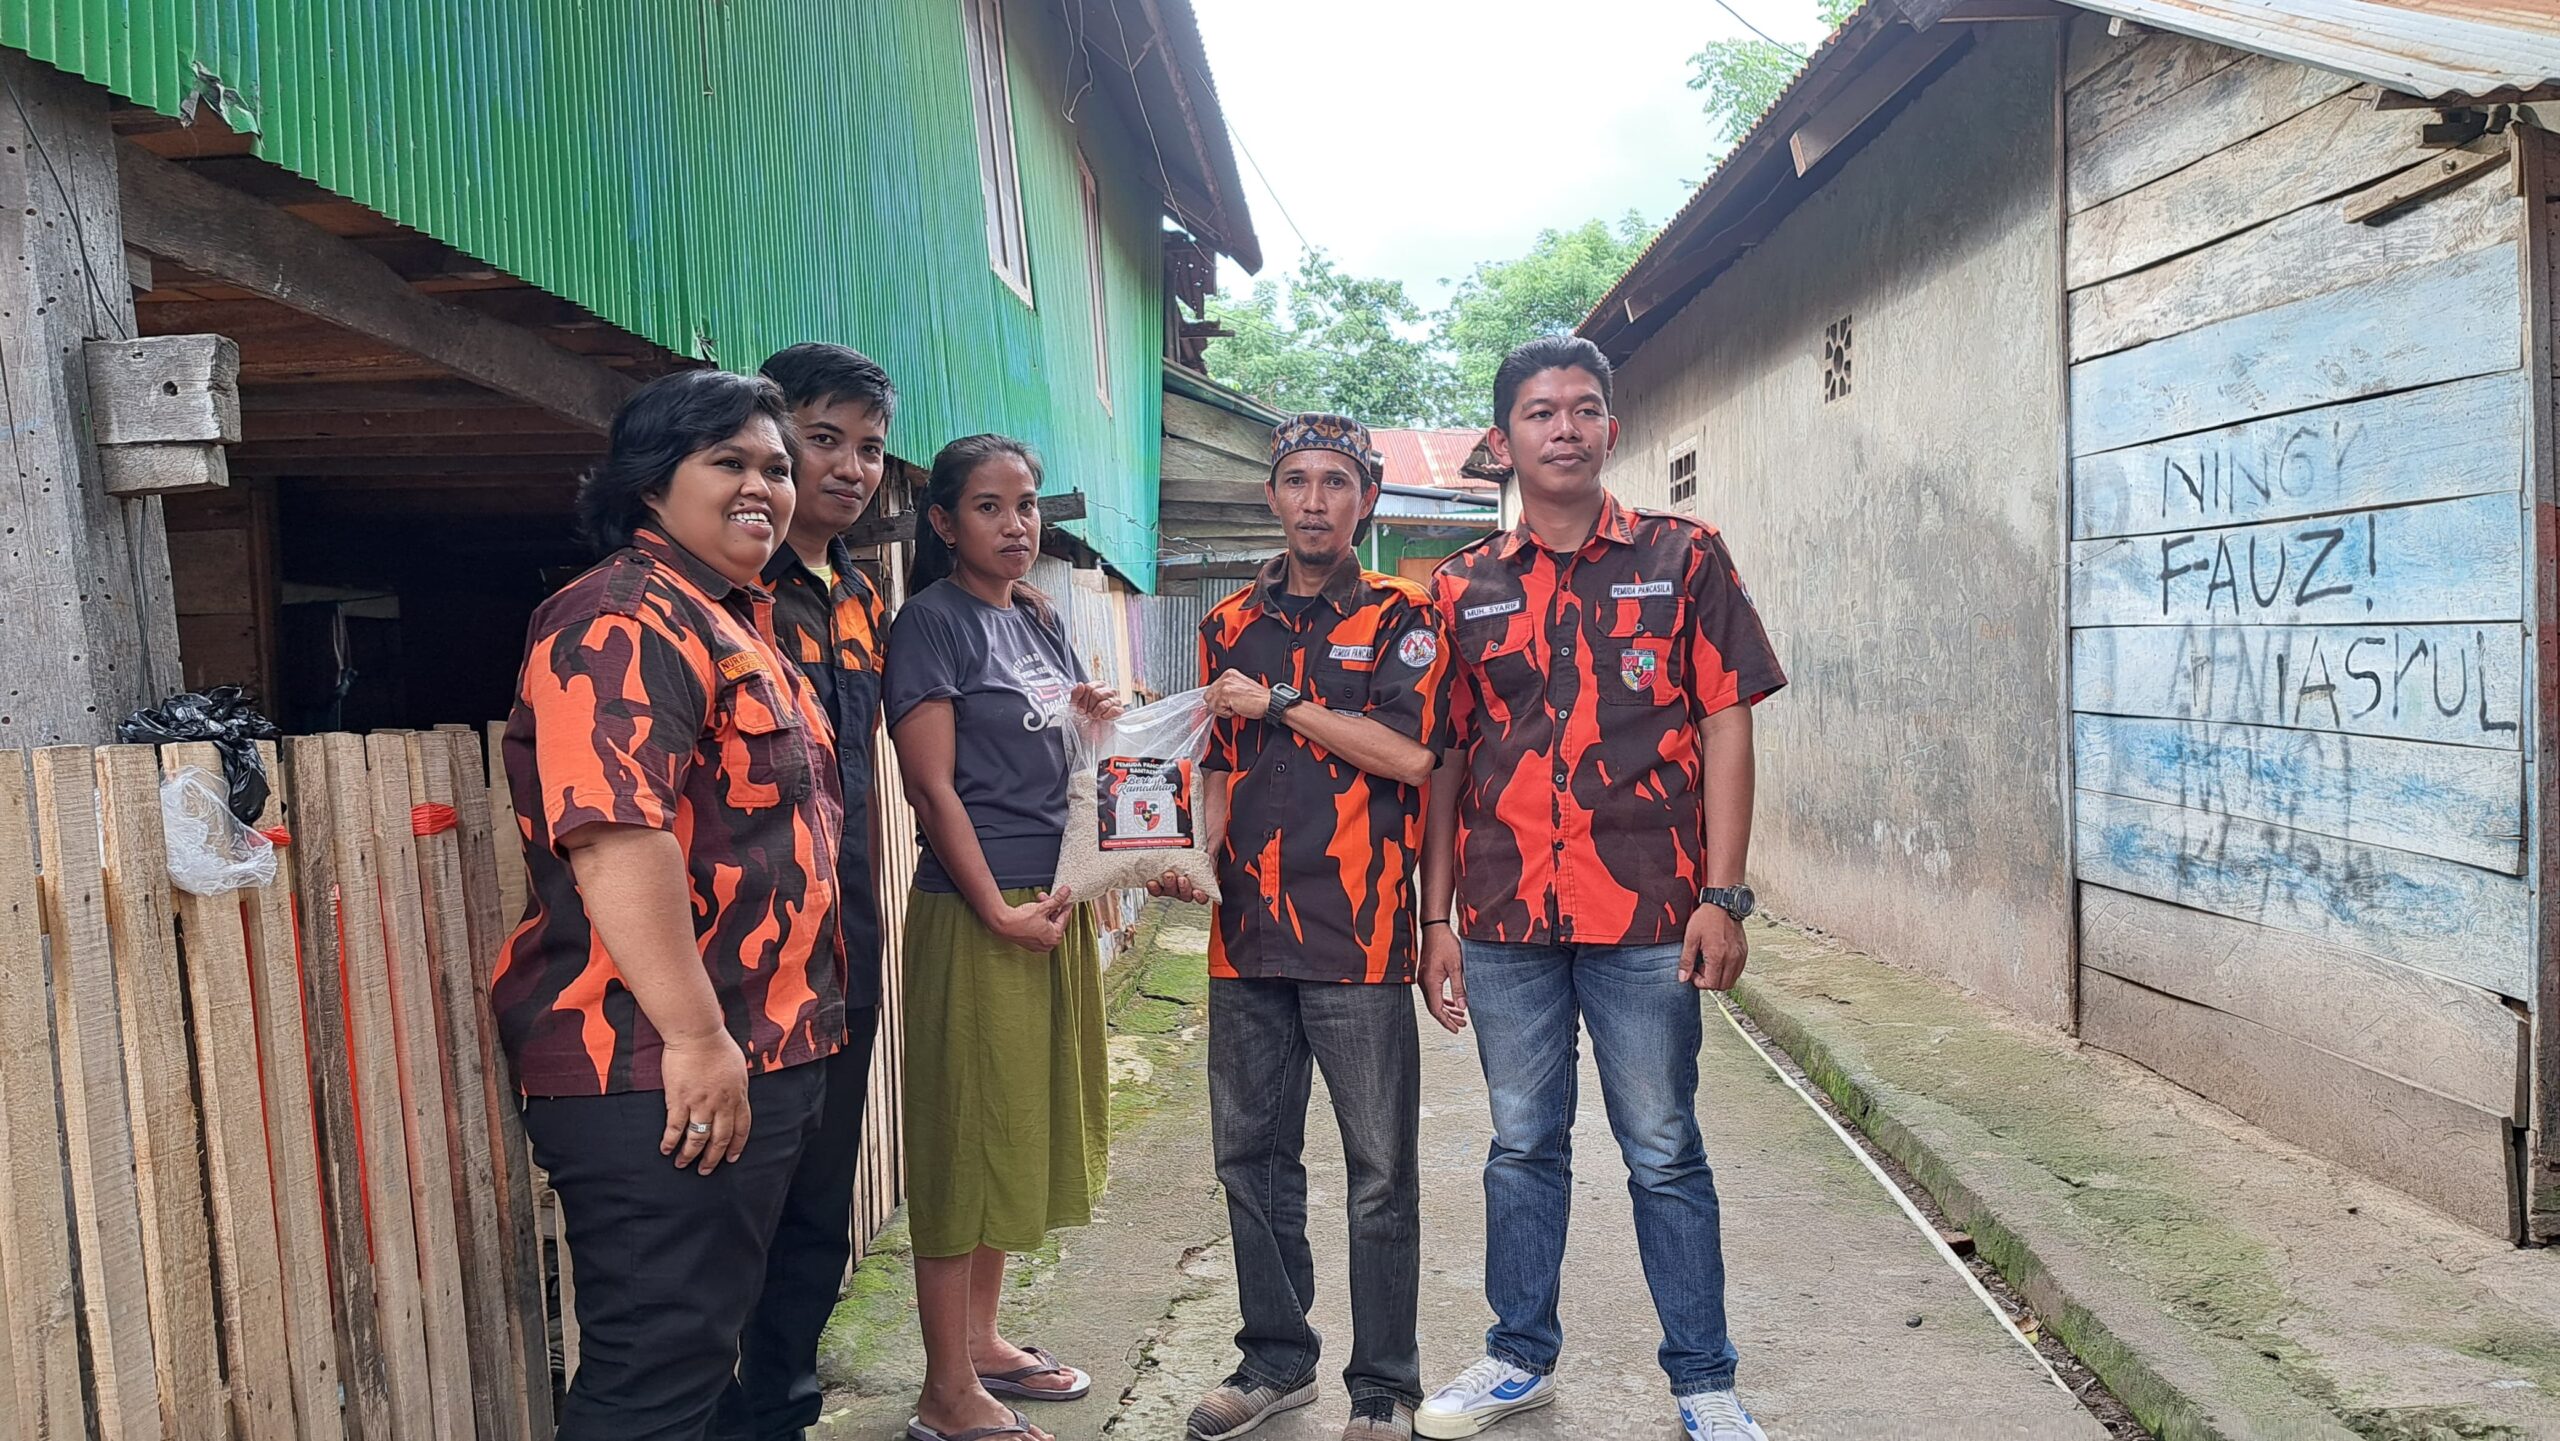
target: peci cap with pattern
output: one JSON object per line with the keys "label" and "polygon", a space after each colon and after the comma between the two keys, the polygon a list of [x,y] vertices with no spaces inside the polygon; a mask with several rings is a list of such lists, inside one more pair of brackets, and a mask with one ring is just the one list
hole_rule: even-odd
{"label": "peci cap with pattern", "polygon": [[1282,460],[1292,452],[1313,448],[1329,449],[1353,458],[1361,466],[1370,484],[1380,484],[1383,479],[1383,455],[1374,447],[1367,427],[1345,416],[1312,412],[1298,414],[1274,427],[1271,445],[1271,466],[1274,474]]}

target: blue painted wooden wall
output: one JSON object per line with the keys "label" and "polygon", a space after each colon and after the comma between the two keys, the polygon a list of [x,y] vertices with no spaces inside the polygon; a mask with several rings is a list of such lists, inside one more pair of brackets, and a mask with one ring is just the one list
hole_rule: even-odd
{"label": "blue painted wooden wall", "polygon": [[2521,494],[2529,434],[2518,247],[2511,241],[2425,259],[2373,278],[2080,361],[2072,370],[2072,536],[2069,558],[2077,874],[2098,885],[2323,940],[2522,1000],[2532,997],[2524,758],[2526,543]]}

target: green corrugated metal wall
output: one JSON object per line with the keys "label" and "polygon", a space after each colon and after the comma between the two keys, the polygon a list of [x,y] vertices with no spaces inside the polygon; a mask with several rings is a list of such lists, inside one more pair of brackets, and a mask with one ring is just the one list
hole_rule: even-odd
{"label": "green corrugated metal wall", "polygon": [[[989,269],[959,0],[0,0],[0,40],[171,116],[199,95],[257,136],[260,155],[681,352],[744,368],[791,341],[820,338],[856,345],[889,367],[905,393],[893,447],[920,461],[957,434],[1001,429],[1031,440],[1047,458],[1050,489],[1085,491],[1092,518],[1072,526],[1141,587],[1154,584],[1161,332],[1160,212],[1149,136],[1131,134],[1071,60],[1065,21],[1044,3],[1006,5],[1014,113],[1036,313]],[[1096,173],[1105,206],[1111,409],[1096,394],[1077,146]]]}

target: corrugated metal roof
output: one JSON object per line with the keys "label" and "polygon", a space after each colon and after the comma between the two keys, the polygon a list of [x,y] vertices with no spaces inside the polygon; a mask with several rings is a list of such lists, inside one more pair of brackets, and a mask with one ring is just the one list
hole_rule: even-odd
{"label": "corrugated metal roof", "polygon": [[2197,0],[2070,0],[2084,9],[2369,81],[2392,90],[2432,100],[2497,97],[2560,83],[2560,15],[2550,4],[2527,4],[2514,0]]}
{"label": "corrugated metal roof", "polygon": [[1497,488],[1489,483],[1461,474],[1461,468],[1482,438],[1482,431],[1449,429],[1419,430],[1392,429],[1372,431],[1372,439],[1385,461],[1385,480],[1392,484],[1428,486],[1456,490],[1491,490]]}
{"label": "corrugated metal roof", "polygon": [[[2498,99],[2560,83],[2560,7],[2551,0],[2059,0],[2066,5],[2342,74],[2428,100]],[[1658,325],[1663,297],[1637,298],[1667,272],[1684,248],[1778,198],[1777,214],[1795,203],[1778,192],[1801,187],[1786,153],[1785,138],[1837,96],[1861,71],[1917,36],[1903,16],[1907,6],[1961,25],[1964,11],[1920,0],[1868,0],[1817,47],[1790,83],[1597,304],[1576,331],[1622,360]],[[1713,271],[1688,278],[1683,294],[1712,279]]]}
{"label": "corrugated metal roof", "polygon": [[[1055,490],[1084,490],[1092,510],[1071,527],[1141,585],[1153,583],[1165,205],[1205,185],[1208,206],[1238,192],[1202,59],[1141,67],[1150,110],[1091,93],[1099,28],[1143,51],[1161,23],[1181,48],[1197,37],[1187,0],[1007,1],[1011,99],[1033,307],[989,268],[969,60],[957,0],[768,0],[731,4],[636,5],[582,0],[0,0],[0,41],[175,118],[207,105],[256,140],[254,153],[684,355],[750,367],[781,345],[813,338],[855,344],[890,369],[904,393],[894,444],[919,457],[959,434],[1001,428],[1040,448]],[[1079,156],[1099,184],[1107,380],[1098,372]],[[1193,186],[1182,170],[1196,124],[1217,179]],[[1240,199],[1221,240],[1255,254]]]}

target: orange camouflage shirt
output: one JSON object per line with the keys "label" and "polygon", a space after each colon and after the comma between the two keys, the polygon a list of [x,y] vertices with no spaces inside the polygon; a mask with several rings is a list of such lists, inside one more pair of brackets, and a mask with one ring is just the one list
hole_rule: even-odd
{"label": "orange camouflage shirt", "polygon": [[782,649],[799,663],[831,721],[842,805],[849,826],[838,854],[839,913],[848,961],[847,1006],[877,1006],[881,1000],[881,930],[876,892],[870,807],[875,786],[874,750],[881,710],[883,640],[887,627],[887,608],[874,584],[840,538],[830,546],[832,585],[809,570],[787,543],[779,546],[763,577],[774,596],[773,627]]}
{"label": "orange camouflage shirt", "polygon": [[773,639],[770,594],[734,584],[661,535],[644,529],[625,547],[574,580],[537,610],[502,751],[529,863],[529,912],[509,939],[491,982],[493,1011],[520,1088],[529,1095],[584,1095],[660,1089],[661,1043],[592,925],[558,841],[586,824],[613,823],[672,830],[684,850],[693,918],[704,967],[752,1074],[831,1055],[844,1041],[844,960],[838,928],[836,858],[843,823],[829,726],[812,689]]}
{"label": "orange camouflage shirt", "polygon": [[[1412,875],[1421,844],[1423,789],[1372,776],[1282,724],[1229,718],[1215,723],[1204,767],[1227,774],[1228,824],[1217,867],[1223,901],[1211,939],[1210,972],[1216,977],[1368,983],[1411,983],[1417,947]],[[1214,608],[1201,624],[1203,683],[1231,668],[1264,684],[1291,682],[1311,705],[1370,718],[1437,751],[1442,739],[1447,656],[1428,591],[1411,581],[1366,571],[1349,559],[1298,617],[1284,605],[1286,556],[1275,558],[1256,581]]]}
{"label": "orange camouflage shirt", "polygon": [[1677,940],[1698,903],[1703,842],[1700,722],[1735,703],[1755,703],[1785,686],[1785,675],[1716,529],[1689,517],[1630,509],[1607,495],[1592,537],[1572,555],[1557,556],[1523,524],[1473,543],[1445,560],[1434,577],[1434,595],[1456,650],[1450,704],[1453,747],[1462,747],[1469,767],[1458,805],[1459,931],[1475,941],[1613,945]]}

